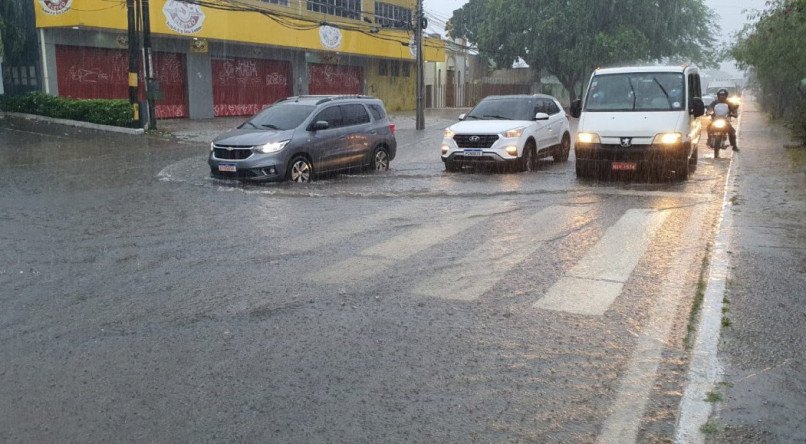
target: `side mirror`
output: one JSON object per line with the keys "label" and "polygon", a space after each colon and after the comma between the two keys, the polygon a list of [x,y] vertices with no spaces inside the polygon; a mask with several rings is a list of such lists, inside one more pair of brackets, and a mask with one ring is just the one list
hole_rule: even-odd
{"label": "side mirror", "polygon": [[696,97],[692,99],[690,111],[691,114],[696,118],[700,117],[705,114],[705,106],[703,101],[700,97]]}
{"label": "side mirror", "polygon": [[316,131],[325,130],[329,128],[329,123],[326,121],[316,121],[311,127],[311,131]]}
{"label": "side mirror", "polygon": [[581,99],[577,99],[573,101],[572,100],[570,107],[570,112],[571,116],[575,118],[579,118],[581,115],[582,106],[582,102]]}
{"label": "side mirror", "polygon": [[465,113],[461,114],[460,114],[458,118],[459,118],[460,121],[464,120],[466,118],[467,114]]}
{"label": "side mirror", "polygon": [[547,120],[549,119],[549,115],[545,113],[540,112],[535,114],[534,120],[539,121]]}

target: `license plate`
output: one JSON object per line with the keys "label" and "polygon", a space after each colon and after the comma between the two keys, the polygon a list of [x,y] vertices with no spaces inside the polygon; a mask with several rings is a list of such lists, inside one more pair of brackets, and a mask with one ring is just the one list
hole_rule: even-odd
{"label": "license plate", "polygon": [[218,168],[220,172],[236,172],[236,165],[234,164],[220,164],[219,163]]}
{"label": "license plate", "polygon": [[637,162],[612,162],[611,166],[612,170],[617,171],[637,171]]}
{"label": "license plate", "polygon": [[465,156],[474,157],[478,157],[482,156],[482,150],[464,150],[464,154]]}

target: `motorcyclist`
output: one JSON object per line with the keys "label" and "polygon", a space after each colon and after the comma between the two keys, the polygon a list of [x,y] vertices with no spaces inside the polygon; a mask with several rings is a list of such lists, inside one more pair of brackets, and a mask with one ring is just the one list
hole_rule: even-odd
{"label": "motorcyclist", "polygon": [[[738,106],[733,104],[728,101],[728,92],[725,88],[718,90],[715,100],[708,106],[709,114],[713,114],[715,106],[720,103],[727,104],[730,110],[729,117],[737,117]],[[738,152],[739,150],[736,140],[736,131],[728,118],[729,143],[732,147],[732,150]]]}

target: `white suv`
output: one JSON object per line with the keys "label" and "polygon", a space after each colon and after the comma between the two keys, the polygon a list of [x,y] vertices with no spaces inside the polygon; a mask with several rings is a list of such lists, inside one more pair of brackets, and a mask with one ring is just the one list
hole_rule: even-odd
{"label": "white suv", "polygon": [[441,156],[447,171],[459,171],[464,165],[495,164],[507,164],[516,166],[520,171],[530,171],[534,168],[536,159],[542,157],[552,157],[557,162],[563,162],[568,159],[571,143],[568,119],[559,102],[553,97],[545,95],[512,95],[508,96],[488,96],[481,101],[468,113],[460,116],[460,122],[451,126],[445,130],[441,150]]}

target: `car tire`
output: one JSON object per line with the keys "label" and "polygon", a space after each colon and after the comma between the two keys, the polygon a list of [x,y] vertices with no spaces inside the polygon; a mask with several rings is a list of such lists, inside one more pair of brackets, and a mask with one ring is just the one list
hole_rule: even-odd
{"label": "car tire", "polygon": [[565,133],[562,138],[560,145],[556,149],[555,153],[553,157],[554,162],[566,162],[569,157],[571,145],[570,136],[568,133]]}
{"label": "car tire", "polygon": [[530,140],[526,144],[523,151],[522,157],[519,164],[521,172],[530,172],[534,171],[535,167],[536,155],[535,150],[535,146],[534,142]]}
{"label": "car tire", "polygon": [[371,169],[375,171],[388,171],[390,163],[388,149],[384,146],[379,146],[374,150],[371,161]]}
{"label": "car tire", "polygon": [[306,156],[297,155],[289,162],[286,174],[286,180],[298,183],[307,183],[311,181],[313,177],[313,166],[310,160]]}
{"label": "car tire", "polygon": [[698,165],[698,147],[695,147],[693,152],[690,158],[689,159],[689,165],[694,166]]}
{"label": "car tire", "polygon": [[445,171],[450,172],[460,172],[462,168],[460,164],[450,161],[444,161]]}

